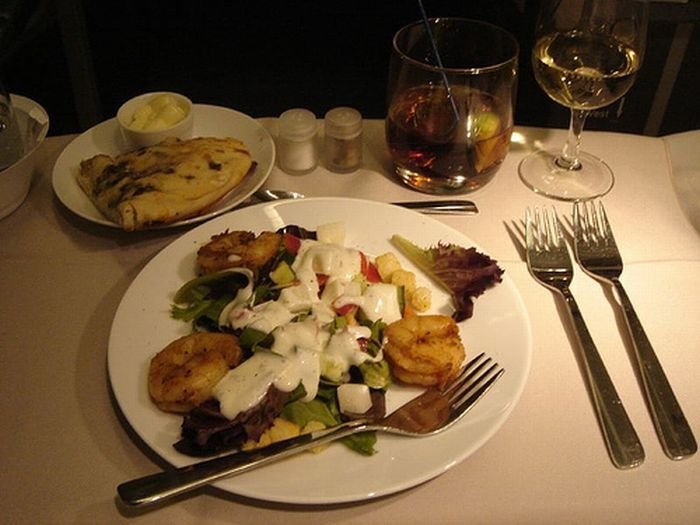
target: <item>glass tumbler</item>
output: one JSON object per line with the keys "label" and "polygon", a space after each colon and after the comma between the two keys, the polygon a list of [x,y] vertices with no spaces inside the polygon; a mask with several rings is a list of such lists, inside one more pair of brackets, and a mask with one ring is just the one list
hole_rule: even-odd
{"label": "glass tumbler", "polygon": [[389,71],[385,131],[387,143],[397,177],[409,186],[422,192],[434,194],[465,193],[480,188],[493,178],[508,152],[513,125],[513,109],[517,87],[519,45],[516,39],[508,32],[492,24],[461,18],[436,18],[429,20],[427,25],[422,21],[412,23],[399,30],[394,37]]}
{"label": "glass tumbler", "polygon": [[0,82],[0,171],[9,167],[21,159],[24,154],[24,145],[17,120],[17,116],[13,106],[10,94],[5,88],[1,80]]}

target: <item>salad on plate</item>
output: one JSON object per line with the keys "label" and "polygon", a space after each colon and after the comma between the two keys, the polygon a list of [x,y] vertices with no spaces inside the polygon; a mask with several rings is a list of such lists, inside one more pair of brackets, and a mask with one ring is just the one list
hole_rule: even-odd
{"label": "salad on plate", "polygon": [[[472,299],[500,280],[503,272],[493,260],[471,248],[440,244],[425,250],[396,235],[393,244],[431,278],[451,292],[455,309],[453,317],[428,313],[431,306],[430,287],[421,284],[419,277],[403,267],[391,251],[374,257],[344,245],[344,223],[326,223],[312,231],[291,225],[274,232],[225,231],[215,236],[197,251],[197,277],[184,283],[175,295],[170,315],[192,325],[192,333],[170,343],[151,360],[148,377],[150,398],[159,409],[183,415],[180,439],[174,445],[179,452],[200,457],[234,449],[250,449],[337,424],[349,418],[385,415],[384,395],[393,382],[441,388],[458,374],[466,356],[456,323],[472,316]],[[375,454],[376,436],[370,432],[344,438],[344,444],[363,455]]]}

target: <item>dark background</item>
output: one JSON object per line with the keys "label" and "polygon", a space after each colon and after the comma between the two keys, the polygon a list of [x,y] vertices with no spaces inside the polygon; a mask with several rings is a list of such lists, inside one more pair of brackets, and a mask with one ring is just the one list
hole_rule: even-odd
{"label": "dark background", "polygon": [[[80,132],[113,115],[121,103],[135,94],[156,90],[173,90],[187,95],[195,102],[231,107],[255,117],[274,116],[291,107],[306,107],[321,117],[329,109],[343,104],[357,107],[367,119],[385,117],[385,89],[392,34],[400,27],[421,17],[416,1],[246,1],[200,0],[178,1],[0,0],[0,73],[10,91],[27,96],[44,105],[51,117],[51,135]],[[634,86],[623,100],[590,116],[586,128],[659,135],[700,128],[700,33],[696,26],[700,16],[700,0],[681,2],[653,2],[646,60]],[[489,21],[510,30],[520,41],[521,54],[516,123],[522,125],[567,127],[568,111],[548,99],[536,85],[531,72],[529,56],[538,0],[423,0],[430,16],[460,16]]]}

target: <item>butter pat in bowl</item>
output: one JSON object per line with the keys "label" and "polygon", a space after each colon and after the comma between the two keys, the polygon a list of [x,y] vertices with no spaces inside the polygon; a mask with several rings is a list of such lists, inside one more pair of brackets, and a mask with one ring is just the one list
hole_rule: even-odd
{"label": "butter pat in bowl", "polygon": [[186,97],[180,94],[171,92],[154,92],[140,95],[129,100],[120,107],[117,113],[117,119],[124,138],[130,147],[144,147],[156,144],[168,137],[174,137],[182,139],[188,139],[192,137],[194,118],[191,101]]}

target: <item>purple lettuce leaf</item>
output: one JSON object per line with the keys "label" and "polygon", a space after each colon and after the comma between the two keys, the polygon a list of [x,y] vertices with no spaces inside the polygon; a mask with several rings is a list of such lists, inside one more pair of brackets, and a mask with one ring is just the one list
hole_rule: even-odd
{"label": "purple lettuce leaf", "polygon": [[473,316],[473,299],[485,292],[489,287],[501,281],[504,270],[500,268],[495,260],[473,248],[465,248],[456,245],[439,242],[436,246],[425,249],[418,247],[410,241],[398,235],[394,235],[391,239],[403,254],[442,287],[451,294],[455,310],[453,317],[458,323]]}

